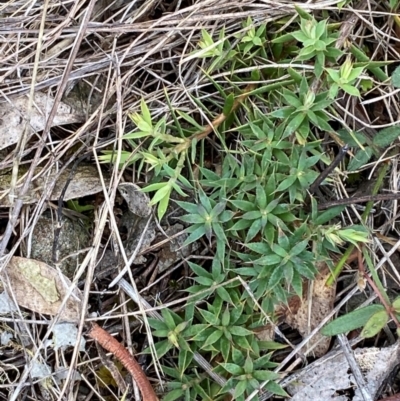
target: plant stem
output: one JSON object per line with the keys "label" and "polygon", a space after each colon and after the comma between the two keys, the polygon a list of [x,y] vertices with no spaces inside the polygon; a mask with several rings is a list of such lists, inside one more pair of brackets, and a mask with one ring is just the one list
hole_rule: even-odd
{"label": "plant stem", "polygon": [[393,310],[391,306],[387,301],[387,299],[385,291],[381,292],[378,288],[378,287],[368,274],[366,273],[364,265],[362,262],[362,256],[361,251],[358,251],[358,264],[359,270],[362,275],[367,281],[370,285],[373,290],[376,294],[385,308],[387,313],[388,313],[395,323],[398,328],[400,327],[400,324],[397,318],[393,312]]}
{"label": "plant stem", "polygon": [[[356,246],[351,244],[343,255],[325,284],[328,286],[332,285],[341,272],[346,261],[353,251]],[[389,167],[389,164],[385,163],[381,166],[377,180],[374,186],[372,191],[372,195],[376,195],[380,188],[386,175],[387,171]],[[362,215],[362,221],[365,223],[368,217],[373,206],[373,201],[368,202],[364,211]]]}
{"label": "plant stem", "polygon": [[[226,119],[229,116],[222,113],[213,120],[211,124],[206,125],[202,131],[194,134],[188,139],[192,140],[195,139],[198,141],[205,138],[213,131],[221,125]],[[242,94],[238,96],[235,100],[231,109],[230,114],[236,110],[246,99],[257,86],[254,84],[249,84],[245,89]]]}

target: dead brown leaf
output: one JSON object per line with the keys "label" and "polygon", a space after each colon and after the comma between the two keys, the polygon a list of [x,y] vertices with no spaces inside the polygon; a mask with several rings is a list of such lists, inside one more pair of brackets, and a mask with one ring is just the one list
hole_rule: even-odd
{"label": "dead brown leaf", "polygon": [[150,199],[147,193],[141,192],[141,188],[137,185],[133,183],[129,182],[125,182],[118,185],[118,189],[123,197],[127,203],[129,209],[132,213],[136,215],[144,218],[148,217],[151,213],[152,209],[150,205]]}
{"label": "dead brown leaf", "polygon": [[[23,307],[35,312],[53,316],[57,314],[64,298],[68,292],[71,285],[70,280],[59,272],[54,268],[42,262],[36,260],[20,257],[12,257],[9,263],[3,271],[2,276],[8,293],[11,299],[15,300],[19,306]],[[60,321],[76,322],[80,320],[81,306],[81,292],[75,288],[72,294],[67,301],[65,306],[62,312]]]}
{"label": "dead brown leaf", "polygon": [[[308,336],[310,332],[318,326],[321,322],[333,309],[336,291],[336,284],[329,287],[325,285],[330,273],[328,266],[321,263],[318,267],[319,272],[314,281],[310,291],[308,285],[304,285],[303,294],[304,299],[302,300],[296,295],[289,300],[288,307],[280,307],[277,313],[282,314],[282,318],[287,324],[296,329],[304,338]],[[320,357],[326,354],[329,348],[331,338],[316,333],[309,341],[306,345],[307,349],[318,343],[312,352],[315,357]]]}
{"label": "dead brown leaf", "polygon": [[[98,193],[102,191],[102,184],[96,167],[89,164],[79,164],[70,177],[71,169],[67,169],[59,174],[55,171],[51,173],[49,177],[45,176],[40,176],[32,181],[28,189],[27,193],[24,198],[24,203],[29,204],[37,202],[44,188],[53,181],[56,180],[55,186],[48,200],[58,200],[67,182],[69,183],[63,199],[65,201],[71,200]],[[0,175],[0,191],[1,195],[0,204],[1,207],[8,207],[11,205],[7,194],[10,188],[12,170]],[[25,172],[22,168],[18,177],[17,192],[22,186]],[[40,166],[35,169],[35,175],[38,175],[42,169]],[[104,176],[105,185],[109,185],[109,178]]]}
{"label": "dead brown leaf", "polygon": [[[28,118],[28,109],[29,97],[24,96],[10,100],[10,103],[3,103],[0,112],[0,150],[18,142],[25,129],[26,123],[26,118]],[[54,99],[45,93],[40,92],[36,92],[33,106],[30,117],[30,124],[34,131],[39,131],[43,130],[48,116],[54,104]],[[84,121],[84,114],[80,114],[65,103],[60,102],[55,116],[53,121],[52,126],[57,126]]]}

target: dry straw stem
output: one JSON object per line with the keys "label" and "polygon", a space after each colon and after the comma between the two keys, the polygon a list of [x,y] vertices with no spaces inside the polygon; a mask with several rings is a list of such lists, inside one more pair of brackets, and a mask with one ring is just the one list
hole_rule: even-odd
{"label": "dry straw stem", "polygon": [[139,387],[143,400],[148,401],[159,401],[148,379],[138,363],[120,343],[105,330],[95,323],[92,323],[92,327],[88,334],[89,337],[95,340],[105,349],[113,354],[117,358],[118,358],[123,365],[129,372]]}

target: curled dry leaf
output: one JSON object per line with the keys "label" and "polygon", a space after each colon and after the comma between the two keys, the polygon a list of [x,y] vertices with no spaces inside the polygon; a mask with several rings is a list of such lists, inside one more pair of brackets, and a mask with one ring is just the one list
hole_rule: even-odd
{"label": "curled dry leaf", "polygon": [[[57,181],[48,200],[56,200],[60,197],[66,183],[70,181],[64,197],[64,201],[75,199],[94,194],[102,191],[101,181],[96,167],[91,165],[80,164],[74,171],[70,180],[71,169],[66,169],[60,174],[54,171],[49,175],[40,176],[34,179],[24,197],[24,203],[28,204],[36,202],[39,198],[44,188],[55,180]],[[3,199],[0,199],[0,206],[5,207],[10,207],[8,196],[5,194],[10,190],[11,176],[11,170],[0,175],[0,195]],[[23,177],[26,172],[22,168],[18,178],[17,190],[22,187]],[[42,168],[38,167],[35,171],[35,177],[39,174]],[[105,185],[109,185],[109,178],[104,176]]]}
{"label": "curled dry leaf", "polygon": [[[303,292],[304,299],[302,301],[297,295],[291,298],[288,303],[288,307],[279,307],[278,313],[282,315],[283,320],[289,325],[299,331],[303,338],[307,337],[312,330],[319,325],[322,321],[333,309],[336,290],[336,284],[329,287],[325,285],[330,273],[328,266],[321,263],[318,267],[319,272],[313,282],[312,291],[309,291],[308,285],[304,285]],[[316,333],[307,344],[307,348],[311,348],[314,344],[318,343],[312,352],[315,357],[320,357],[326,354],[329,348],[331,338],[323,336],[319,333]]]}
{"label": "curled dry leaf", "polygon": [[[2,278],[11,299],[15,299],[19,306],[23,307],[35,312],[53,316],[57,314],[64,298],[68,292],[71,285],[70,280],[52,267],[42,262],[30,259],[19,257],[12,257],[9,263],[2,273]],[[81,292],[77,289],[75,289],[68,299],[62,312],[60,321],[76,322],[80,320],[81,306]]]}
{"label": "curled dry leaf", "polygon": [[[10,103],[3,103],[0,109],[0,149],[4,148],[17,143],[25,128],[25,119],[29,117],[27,113],[29,101],[28,95],[14,99],[10,99]],[[54,104],[54,99],[46,94],[40,92],[36,92],[32,109],[30,123],[34,131],[43,131],[47,118]],[[51,126],[57,126],[84,121],[84,114],[80,114],[64,103],[60,102],[56,114]]]}

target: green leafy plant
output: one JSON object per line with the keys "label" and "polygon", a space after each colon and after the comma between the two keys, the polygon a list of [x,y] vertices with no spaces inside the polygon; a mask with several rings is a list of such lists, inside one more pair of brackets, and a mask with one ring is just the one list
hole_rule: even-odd
{"label": "green leafy plant", "polygon": [[[356,329],[363,328],[360,335],[364,338],[368,338],[373,337],[381,331],[386,324],[388,324],[390,317],[389,313],[382,304],[373,304],[371,305],[357,309],[342,316],[329,323],[322,329],[321,334],[328,336],[332,336],[345,333]],[[400,298],[396,298],[391,306],[391,310],[396,316],[398,320],[400,317],[400,310],[399,306],[400,302]]]}
{"label": "green leafy plant", "polygon": [[231,204],[241,212],[236,223],[229,229],[234,232],[243,231],[247,231],[245,241],[247,243],[254,239],[257,234],[262,233],[265,238],[272,242],[274,235],[274,231],[279,228],[288,229],[285,223],[295,221],[295,216],[289,212],[288,204],[281,204],[279,198],[274,199],[273,194],[273,189],[274,180],[271,175],[269,182],[269,187],[263,188],[260,184],[256,188],[255,198],[251,201],[247,200],[230,200]]}
{"label": "green leafy plant", "polygon": [[289,395],[273,381],[279,379],[279,374],[277,374],[268,370],[278,365],[270,361],[271,355],[267,354],[260,358],[254,359],[248,356],[245,358],[240,351],[234,354],[232,358],[233,362],[229,363],[222,363],[221,366],[233,376],[228,381],[226,388],[235,388],[234,399],[239,401],[244,400],[246,395],[259,388],[260,384],[265,381],[268,381],[266,389],[276,394],[287,397]]}
{"label": "green leafy plant", "polygon": [[[332,253],[341,254],[349,244],[359,247],[369,241],[370,231],[361,224],[342,226],[344,206],[333,207],[325,211],[319,210],[318,195],[314,197],[310,187],[332,161],[327,153],[324,139],[333,132],[331,120],[335,115],[335,127],[340,123],[333,105],[339,96],[360,96],[355,83],[377,65],[351,63],[350,51],[343,52],[336,48],[337,30],[323,19],[319,21],[298,8],[299,17],[282,33],[277,29],[269,31],[266,26],[248,18],[242,24],[242,31],[226,35],[224,28],[214,35],[207,31],[201,31],[198,46],[188,57],[201,59],[204,76],[215,91],[213,95],[192,99],[201,113],[191,113],[171,106],[167,92],[168,115],[155,118],[150,106],[142,100],[139,111],[130,116],[134,127],[123,139],[127,149],[120,154],[104,153],[102,161],[116,161],[118,156],[122,164],[136,163],[138,177],[146,175],[144,191],[152,194],[151,205],[157,205],[159,221],[170,223],[165,217],[168,208],[186,228],[187,238],[182,246],[197,243],[205,247],[212,260],[188,261],[187,302],[177,313],[163,308],[163,321],[148,319],[156,341],[156,349],[170,380],[165,400],[219,400],[229,392],[237,400],[244,399],[266,381],[266,389],[276,394],[286,395],[278,382],[280,376],[274,372],[273,352],[282,345],[259,340],[254,331],[265,325],[266,316],[274,322],[277,306],[284,304],[294,295],[302,297],[304,282],[313,280],[318,271],[318,263],[323,262],[333,269]],[[350,133],[344,123],[338,140],[358,149],[354,159],[342,161],[350,172],[361,167],[398,137],[397,125],[381,131],[371,141],[361,133]],[[389,312],[379,304],[341,317],[324,328],[324,334],[333,335],[355,328],[364,327],[364,336],[374,335],[388,320]],[[194,357],[195,352],[205,356],[213,367],[212,371],[223,379],[217,385],[199,366]],[[321,185],[322,190],[333,183],[329,176]],[[214,77],[214,72],[223,73],[226,82]],[[274,68],[268,68],[269,60],[275,60]],[[272,83],[253,84],[271,79]],[[343,54],[346,58],[343,63],[338,62]],[[292,61],[297,67],[286,68]]]}
{"label": "green leafy plant", "polygon": [[185,321],[177,314],[167,309],[163,309],[162,312],[163,321],[151,318],[149,320],[150,326],[155,330],[152,335],[166,339],[157,343],[156,345],[157,355],[160,357],[174,347],[182,349],[184,351],[190,349],[182,334],[189,324],[189,321]]}
{"label": "green leafy plant", "polygon": [[189,331],[193,336],[190,340],[196,343],[198,348],[211,353],[212,358],[221,353],[224,360],[228,360],[233,347],[250,350],[252,343],[254,346],[254,333],[250,330],[246,329],[243,325],[246,319],[243,313],[243,306],[234,308],[228,305],[223,309],[224,302],[220,297],[216,297],[213,303],[209,304],[207,309],[199,308],[198,311],[200,315],[199,319],[204,322],[203,324],[193,325]]}
{"label": "green leafy plant", "polygon": [[214,42],[214,40],[210,34],[205,30],[201,31],[202,40],[199,41],[199,46],[201,50],[197,50],[192,53],[192,55],[201,58],[212,58],[213,60],[207,71],[209,73],[213,72],[216,68],[222,68],[226,64],[228,60],[232,60],[237,52],[231,48],[229,43],[226,39],[225,34],[225,30],[221,28],[219,35],[218,41]]}
{"label": "green leafy plant", "polygon": [[[163,401],[172,401],[180,399],[191,400],[196,400],[199,396],[204,400],[211,401],[215,400],[216,401],[223,400],[226,395],[220,393],[220,387],[214,384],[203,374],[199,374],[196,372],[183,374],[178,374],[182,367],[179,363],[178,369],[167,366],[163,366],[164,373],[174,379],[168,382],[168,393],[163,399]],[[184,371],[187,367],[187,362],[190,363],[190,359],[186,359],[185,367]],[[180,364],[183,357],[178,359]]]}
{"label": "green leafy plant", "polygon": [[310,89],[307,80],[303,78],[299,87],[299,91],[298,95],[287,89],[283,89],[282,94],[282,102],[288,106],[283,107],[278,110],[271,112],[271,116],[285,120],[285,127],[284,138],[295,133],[299,142],[303,145],[310,134],[310,123],[323,130],[331,130],[329,123],[329,117],[322,111],[326,108],[333,102],[328,99],[328,93],[326,92],[316,95]]}
{"label": "green leafy plant", "polygon": [[329,94],[332,99],[336,97],[340,88],[341,89],[352,96],[360,96],[360,92],[354,85],[355,81],[359,78],[364,69],[363,67],[354,68],[349,58],[342,64],[339,70],[340,71],[330,68],[327,69],[330,79],[330,87]]}
{"label": "green leafy plant", "polygon": [[254,49],[258,50],[257,49],[264,45],[265,39],[266,25],[262,24],[256,29],[252,20],[249,16],[248,18],[243,24],[243,28],[247,28],[246,33],[241,39],[240,41],[243,45],[238,47],[243,55],[245,55]]}
{"label": "green leafy plant", "polygon": [[294,32],[277,38],[272,41],[275,43],[285,43],[293,38],[302,44],[303,47],[298,54],[297,58],[304,61],[314,59],[315,65],[315,74],[318,78],[322,75],[326,60],[334,62],[336,58],[342,55],[342,51],[336,49],[334,45],[337,38],[337,34],[329,34],[326,20],[317,21],[309,15],[302,13],[303,18],[301,18],[300,25],[300,30]]}
{"label": "green leafy plant", "polygon": [[373,155],[378,153],[377,148],[384,148],[392,144],[400,135],[400,125],[393,125],[395,126],[388,127],[381,130],[373,137],[372,141],[367,138],[363,133],[350,133],[345,130],[340,130],[339,133],[340,137],[350,146],[352,146],[358,149],[353,158],[348,165],[348,171],[354,171],[368,163]]}
{"label": "green leafy plant", "polygon": [[222,225],[231,219],[234,213],[226,210],[226,203],[222,201],[216,204],[213,200],[208,198],[204,192],[200,189],[199,194],[199,204],[195,205],[187,202],[177,201],[177,204],[190,214],[182,216],[180,219],[185,222],[191,224],[187,231],[190,235],[185,242],[185,246],[197,240],[205,235],[209,242],[211,243],[213,233],[219,241],[226,242],[226,237]]}
{"label": "green leafy plant", "polygon": [[223,300],[232,305],[239,301],[239,297],[237,297],[235,292],[229,291],[227,289],[234,288],[238,284],[228,285],[230,286],[223,285],[227,280],[227,273],[223,271],[222,264],[218,258],[213,259],[211,273],[199,265],[188,261],[188,263],[191,269],[196,275],[193,279],[196,283],[195,285],[189,287],[186,291],[195,295],[194,300],[206,298],[215,293]]}

